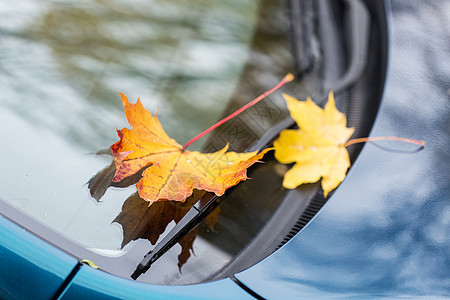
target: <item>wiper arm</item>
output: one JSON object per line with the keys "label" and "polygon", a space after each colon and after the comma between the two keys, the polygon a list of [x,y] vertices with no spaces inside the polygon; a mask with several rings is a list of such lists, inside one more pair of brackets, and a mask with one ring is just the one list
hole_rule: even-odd
{"label": "wiper arm", "polygon": [[[225,198],[213,196],[206,204],[199,208],[194,205],[186,214],[162,240],[157,244],[155,248],[147,253],[137,267],[131,276],[131,278],[135,280],[149,269],[153,263],[169,250],[191,230],[194,228],[217,207],[218,207]],[[266,148],[267,146],[281,131],[294,125],[295,121],[289,116],[278,123],[271,128],[254,144],[245,152],[250,152]],[[323,95],[316,98],[319,105],[320,104],[324,104],[328,96]],[[339,92],[344,91],[344,89],[337,87]],[[201,200],[197,202],[201,204]],[[233,187],[228,190],[231,190],[235,187]]]}

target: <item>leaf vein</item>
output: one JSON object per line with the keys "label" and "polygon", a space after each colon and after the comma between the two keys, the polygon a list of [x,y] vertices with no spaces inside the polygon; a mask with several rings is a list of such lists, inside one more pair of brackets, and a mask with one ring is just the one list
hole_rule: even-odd
{"label": "leaf vein", "polygon": [[167,184],[170,178],[177,167],[178,164],[182,155],[180,154],[178,157],[176,162],[173,168],[169,171],[169,175],[167,176],[166,180],[159,189],[157,194],[155,198],[157,199],[153,201],[156,201],[160,199],[158,198],[161,192]]}

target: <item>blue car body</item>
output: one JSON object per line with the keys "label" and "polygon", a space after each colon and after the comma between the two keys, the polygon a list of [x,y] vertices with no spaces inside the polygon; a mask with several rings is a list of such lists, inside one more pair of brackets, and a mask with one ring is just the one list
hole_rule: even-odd
{"label": "blue car body", "polygon": [[82,263],[54,245],[48,243],[5,217],[0,217],[0,298],[7,299],[250,299],[256,297],[271,299],[362,298],[450,298],[450,158],[449,154],[450,144],[450,48],[448,38],[450,7],[446,1],[433,1],[429,3],[392,1],[389,11],[389,63],[383,100],[371,136],[392,136],[405,137],[426,141],[425,149],[418,151],[416,145],[386,144],[389,149],[367,143],[344,181],[316,216],[291,240],[267,258],[250,268],[235,275],[236,282],[229,278],[202,284],[182,286],[162,286],[137,282],[112,275]]}
{"label": "blue car body", "polygon": [[96,269],[86,264],[82,264],[76,259],[56,247],[51,245],[3,217],[0,217],[1,234],[0,235],[2,262],[0,270],[1,280],[0,292],[3,299],[254,299],[251,295],[246,292],[230,279],[225,279],[209,283],[186,286],[169,286],[151,285],[121,278]]}

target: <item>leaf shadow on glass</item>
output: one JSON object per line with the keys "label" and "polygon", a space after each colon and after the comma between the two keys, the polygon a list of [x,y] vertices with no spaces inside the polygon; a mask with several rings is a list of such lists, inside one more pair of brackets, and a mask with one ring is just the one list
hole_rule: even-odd
{"label": "leaf shadow on glass", "polygon": [[[194,190],[193,194],[183,202],[175,201],[160,201],[153,203],[150,207],[148,202],[141,198],[137,192],[128,197],[123,204],[121,211],[112,222],[119,223],[122,227],[123,233],[122,248],[132,241],[140,239],[145,239],[150,241],[152,245],[155,245],[168,226],[172,221],[178,223],[197,201],[206,203],[213,195],[204,191],[198,190]],[[145,167],[135,174],[126,178],[119,182],[112,182],[116,169],[114,162],[111,162],[111,164],[100,171],[89,180],[88,187],[90,194],[97,202],[101,202],[101,199],[109,187],[125,188],[136,183],[141,179]],[[182,249],[178,257],[178,267],[181,273],[181,268],[188,260],[191,254],[195,254],[193,249],[193,245],[198,233],[198,228],[194,228],[183,238],[179,242]],[[203,222],[213,231],[220,212],[219,208],[213,211]],[[99,155],[104,154],[112,155],[109,150],[96,153]]]}

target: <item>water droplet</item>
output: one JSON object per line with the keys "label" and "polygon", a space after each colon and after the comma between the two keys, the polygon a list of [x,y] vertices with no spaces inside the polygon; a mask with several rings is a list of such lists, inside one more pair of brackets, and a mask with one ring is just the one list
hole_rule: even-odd
{"label": "water droplet", "polygon": [[153,143],[154,142],[157,140],[153,139]]}
{"label": "water droplet", "polygon": [[189,159],[185,162],[190,163],[191,161]]}

